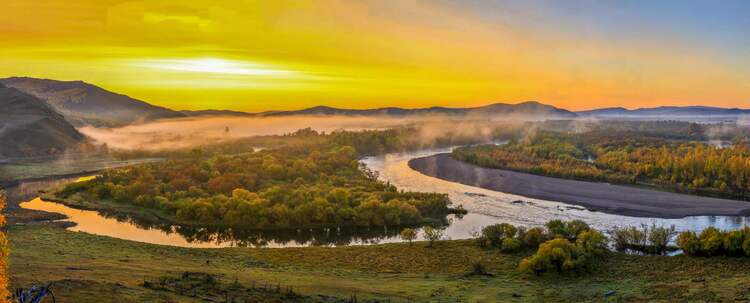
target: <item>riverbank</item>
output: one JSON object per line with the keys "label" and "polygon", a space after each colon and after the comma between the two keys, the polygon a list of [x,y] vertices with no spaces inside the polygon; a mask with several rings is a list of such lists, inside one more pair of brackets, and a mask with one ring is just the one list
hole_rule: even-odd
{"label": "riverbank", "polygon": [[425,175],[457,183],[538,199],[561,202],[585,207],[590,210],[628,216],[666,218],[683,218],[689,216],[746,216],[750,215],[750,202],[730,200],[673,193],[634,187],[547,177],[505,170],[485,168],[456,160],[448,152],[425,157],[413,159],[408,162],[409,167]]}

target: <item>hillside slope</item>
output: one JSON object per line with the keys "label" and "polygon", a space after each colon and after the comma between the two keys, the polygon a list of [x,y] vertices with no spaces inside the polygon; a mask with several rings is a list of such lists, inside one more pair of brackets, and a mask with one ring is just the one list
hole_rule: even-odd
{"label": "hillside slope", "polygon": [[185,117],[184,114],[173,110],[153,105],[124,95],[111,92],[97,86],[80,81],[63,81],[22,77],[12,77],[10,78],[0,79],[0,84],[14,88],[44,100],[56,110],[65,116],[68,121],[75,125],[116,126],[165,118]]}
{"label": "hillside slope", "polygon": [[80,133],[60,114],[43,101],[35,97],[15,89],[6,87],[0,84],[0,128],[0,158],[55,155],[83,141],[85,137]]}

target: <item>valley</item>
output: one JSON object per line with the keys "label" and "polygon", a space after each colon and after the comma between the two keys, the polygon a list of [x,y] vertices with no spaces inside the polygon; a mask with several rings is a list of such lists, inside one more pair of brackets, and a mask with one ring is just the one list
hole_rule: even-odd
{"label": "valley", "polygon": [[[712,155],[712,162],[744,155],[740,146],[748,132],[741,124],[673,121],[617,120],[603,122],[577,118],[579,114],[535,103],[519,105],[493,105],[471,109],[382,110],[345,110],[324,107],[265,115],[218,111],[184,113],[192,118],[162,119],[107,127],[87,119],[64,125],[111,134],[128,130],[121,136],[80,137],[80,141],[61,148],[59,153],[24,154],[15,152],[0,165],[6,193],[12,288],[51,283],[62,302],[196,302],[234,299],[264,302],[411,302],[415,301],[522,302],[565,302],[706,300],[718,301],[748,298],[742,282],[746,278],[744,256],[702,258],[681,253],[682,244],[675,236],[712,230],[741,230],[749,220],[750,202],[727,199],[741,187],[708,183],[689,188],[670,188],[667,179],[642,179],[631,185],[622,174],[607,172],[605,180],[577,168],[602,168],[593,165],[607,156],[596,148],[619,146],[600,139],[548,140],[537,149],[555,157],[524,158],[508,152],[512,167],[488,165],[486,152],[523,147],[541,136],[583,136],[592,132],[607,133],[642,148],[699,148],[699,155]],[[544,243],[559,241],[551,226],[556,220],[586,224],[612,244],[628,228],[673,226],[675,232],[666,239],[675,255],[639,255],[606,247],[607,254],[582,258],[575,269],[534,275],[520,269],[522,262],[540,253]],[[512,224],[524,233],[545,228],[546,242],[512,251],[483,246],[483,235],[501,224]],[[267,119],[290,119],[309,128],[245,133]],[[168,143],[147,150],[139,147],[165,139],[156,126],[174,124]],[[729,173],[718,173],[710,178],[725,182],[746,171],[736,164]],[[32,95],[14,92],[43,107],[54,116],[56,111]],[[120,140],[142,135],[139,145],[116,145]],[[540,177],[539,167],[554,172],[572,172],[575,178],[553,173]],[[735,147],[704,144],[713,140],[735,143]],[[556,170],[545,161],[575,165]],[[725,190],[726,197],[710,197],[716,188]],[[459,124],[459,128],[443,128],[444,119]],[[508,117],[504,120],[487,120],[492,115]],[[599,142],[595,149],[579,142]],[[676,168],[685,179],[696,177]],[[644,153],[623,148],[648,160]],[[92,294],[107,292],[106,300]]]}

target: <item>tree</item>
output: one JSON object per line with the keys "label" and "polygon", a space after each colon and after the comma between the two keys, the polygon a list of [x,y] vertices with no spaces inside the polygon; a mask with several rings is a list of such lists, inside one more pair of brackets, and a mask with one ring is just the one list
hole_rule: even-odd
{"label": "tree", "polygon": [[400,232],[400,236],[403,240],[408,241],[411,245],[412,243],[412,241],[416,239],[417,235],[416,231],[413,229],[409,228],[405,228]]}
{"label": "tree", "polygon": [[424,236],[426,237],[424,238],[428,240],[428,247],[432,248],[434,244],[434,242],[438,241],[442,239],[444,235],[444,229],[432,228],[434,227],[429,226],[425,226],[423,230]]}

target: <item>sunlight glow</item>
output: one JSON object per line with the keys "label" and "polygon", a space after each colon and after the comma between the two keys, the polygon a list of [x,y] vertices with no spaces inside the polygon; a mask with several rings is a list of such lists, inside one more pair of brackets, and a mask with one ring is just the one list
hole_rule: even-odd
{"label": "sunlight glow", "polygon": [[295,74],[295,72],[278,68],[263,64],[214,58],[203,58],[199,59],[156,59],[138,60],[135,65],[142,67],[158,69],[202,73],[213,73],[233,75],[268,76],[289,76]]}

